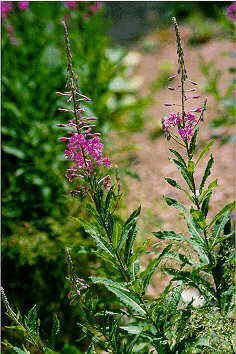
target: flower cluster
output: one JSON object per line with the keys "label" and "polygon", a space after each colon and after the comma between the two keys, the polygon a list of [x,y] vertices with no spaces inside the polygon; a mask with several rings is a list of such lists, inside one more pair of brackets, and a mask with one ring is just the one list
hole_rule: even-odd
{"label": "flower cluster", "polygon": [[[86,18],[92,15],[98,11],[102,6],[102,2],[100,1],[92,2],[93,3],[95,3],[88,7],[88,12],[85,16]],[[71,10],[75,10],[78,4],[78,2],[76,1],[64,1],[64,5],[69,9]]]}
{"label": "flower cluster", "polygon": [[72,10],[74,10],[77,6],[77,1],[64,1],[65,6]]}
{"label": "flower cluster", "polygon": [[232,4],[226,8],[227,13],[227,17],[232,20],[235,21],[236,19],[236,2]]}
{"label": "flower cluster", "polygon": [[[84,109],[76,110],[77,118],[69,121],[69,124],[56,124],[60,127],[65,127],[74,128],[75,132],[70,132],[71,136],[69,137],[61,136],[58,140],[63,142],[67,142],[65,153],[65,157],[74,163],[72,167],[67,170],[66,176],[71,183],[76,178],[82,178],[85,176],[91,175],[97,167],[105,166],[110,168],[110,162],[108,158],[103,156],[103,151],[104,145],[100,141],[99,133],[93,133],[92,129],[96,126],[90,122],[95,120],[95,117],[85,117],[81,115]],[[80,101],[90,101],[89,98],[77,92]],[[68,95],[68,102],[72,101],[72,92],[62,93],[58,92],[59,95]],[[61,112],[73,112],[73,110],[65,109],[60,109]]]}
{"label": "flower cluster", "polygon": [[[16,2],[13,3],[12,1],[5,1],[1,2],[1,14],[2,18],[6,18],[13,8],[13,4]],[[25,10],[27,9],[29,5],[29,1],[20,1],[16,3],[19,9],[24,11]]]}
{"label": "flower cluster", "polygon": [[[181,114],[179,113],[170,113],[169,116],[164,118],[162,122],[163,129],[167,135],[170,134],[170,128],[173,127],[177,127],[178,133],[180,136],[184,141],[188,141],[190,137],[194,134],[194,129],[199,122],[199,118],[195,117],[197,116],[190,111],[188,112],[184,112],[183,115],[183,119]],[[203,108],[199,107],[191,111],[193,111],[197,113],[201,113]]]}

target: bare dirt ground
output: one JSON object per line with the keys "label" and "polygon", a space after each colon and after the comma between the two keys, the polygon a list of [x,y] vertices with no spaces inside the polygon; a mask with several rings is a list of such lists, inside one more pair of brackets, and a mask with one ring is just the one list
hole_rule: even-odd
{"label": "bare dirt ground", "polygon": [[[182,194],[165,182],[164,177],[170,177],[184,184],[175,167],[167,158],[170,157],[169,148],[177,148],[175,144],[167,141],[163,136],[154,140],[150,140],[150,132],[161,125],[161,120],[169,111],[164,106],[164,102],[173,102],[173,93],[166,89],[161,89],[156,92],[153,105],[149,107],[148,112],[150,119],[145,122],[145,127],[143,132],[129,136],[129,142],[137,145],[136,156],[138,163],[132,167],[140,177],[140,181],[127,177],[129,189],[125,202],[129,211],[142,204],[142,212],[139,224],[140,238],[154,240],[151,232],[163,229],[187,233],[183,220],[178,214],[177,210],[167,206],[163,200],[163,195],[168,195],[181,201],[185,200]],[[191,80],[198,82],[203,102],[206,96],[203,91],[205,80],[199,68],[199,58],[200,54],[207,61],[214,59],[217,68],[224,71],[219,84],[223,93],[229,84],[228,68],[235,65],[233,58],[224,54],[235,49],[233,44],[227,40],[213,40],[205,44],[197,47],[188,47],[184,44],[186,66]],[[212,200],[209,217],[215,214],[226,204],[235,198],[236,185],[235,174],[235,145],[231,142],[221,145],[217,141],[212,149],[215,161],[209,182],[218,179],[218,186]],[[143,77],[143,83],[140,94],[148,94],[151,81],[160,75],[160,64],[167,60],[177,67],[176,47],[174,34],[171,30],[166,36],[166,40],[156,52],[142,54],[136,74]],[[229,129],[235,133],[235,127],[213,129],[209,127],[209,122],[217,116],[217,106],[213,97],[208,95],[208,107],[204,122],[201,127],[200,140],[209,141],[211,135],[224,132]],[[153,283],[148,292],[153,295],[157,294],[169,279],[157,274]],[[127,144],[127,136],[121,133],[111,138],[116,140],[118,145]],[[189,34],[188,28],[182,28],[182,43],[185,44]],[[200,165],[200,171],[196,172],[196,178],[200,178],[206,161]],[[160,43],[157,32],[148,37]]]}

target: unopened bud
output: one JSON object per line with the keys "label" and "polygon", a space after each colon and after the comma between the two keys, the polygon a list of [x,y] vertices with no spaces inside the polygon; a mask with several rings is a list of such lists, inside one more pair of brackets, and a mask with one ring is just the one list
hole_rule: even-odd
{"label": "unopened bud", "polygon": [[90,120],[93,121],[98,119],[95,117],[88,117],[87,120]]}
{"label": "unopened bud", "polygon": [[57,139],[62,142],[65,142],[69,139],[66,137],[61,137]]}
{"label": "unopened bud", "polygon": [[198,85],[199,84],[193,81],[189,80],[190,83],[194,85]]}
{"label": "unopened bud", "polygon": [[68,125],[64,124],[56,124],[57,127],[66,127]]}

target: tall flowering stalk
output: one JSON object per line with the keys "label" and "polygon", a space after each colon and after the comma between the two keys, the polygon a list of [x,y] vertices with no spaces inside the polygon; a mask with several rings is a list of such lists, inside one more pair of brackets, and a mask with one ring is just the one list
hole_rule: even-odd
{"label": "tall flowering stalk", "polygon": [[[180,35],[178,25],[174,17],[172,20],[174,24],[176,35],[178,62],[178,70],[177,74],[168,78],[172,81],[175,82],[176,86],[169,86],[168,89],[174,92],[179,92],[181,96],[181,104],[173,103],[165,103],[165,107],[181,107],[177,112],[172,112],[162,120],[163,129],[168,140],[173,139],[180,145],[187,148],[188,157],[191,157],[189,140],[194,133],[194,130],[203,119],[203,117],[206,107],[207,99],[205,102],[197,106],[194,102],[194,107],[189,107],[189,105],[193,105],[193,102],[200,98],[196,89],[197,83],[189,79],[185,65],[184,58],[184,53],[182,48]],[[178,136],[174,132],[175,128],[177,130]]]}
{"label": "tall flowering stalk", "polygon": [[[187,83],[195,87],[197,83],[188,79],[187,71],[185,66],[184,57],[178,25],[175,18],[172,18],[176,34],[178,62],[179,67],[177,74],[169,79],[178,79],[177,88],[169,87],[170,90],[180,92],[181,96],[181,105],[168,103],[164,106],[179,106],[181,110],[176,113],[172,112],[169,116],[163,119],[163,128],[168,140],[171,138],[184,148],[186,154],[182,154],[176,150],[170,149],[170,152],[175,156],[170,160],[175,163],[185,181],[187,188],[180,185],[174,180],[170,178],[164,179],[172,186],[183,191],[194,205],[189,210],[182,204],[171,198],[165,197],[167,204],[172,206],[179,210],[185,216],[190,234],[189,239],[174,232],[167,231],[154,233],[159,239],[171,239],[180,241],[187,240],[199,255],[200,263],[195,270],[195,278],[199,280],[195,282],[195,286],[203,293],[208,291],[208,296],[213,297],[216,302],[218,307],[222,309],[224,300],[222,295],[222,291],[227,289],[226,281],[222,277],[223,272],[221,263],[223,256],[219,256],[216,251],[227,223],[230,223],[229,217],[231,212],[235,207],[235,202],[229,203],[209,222],[207,219],[209,204],[213,191],[217,186],[217,180],[212,181],[206,188],[207,179],[210,175],[214,160],[212,153],[211,153],[200,183],[197,184],[194,174],[197,170],[199,161],[207,154],[214,141],[210,141],[201,152],[197,156],[197,150],[196,143],[199,130],[198,124],[203,120],[203,115],[206,109],[207,99],[201,106],[195,106],[191,109],[186,109],[187,104],[191,104],[196,99],[201,98],[196,93],[196,88],[186,88]],[[176,279],[186,280],[189,274],[188,284],[194,284],[193,273],[176,272],[169,269],[169,273]],[[199,271],[201,268],[212,277],[208,283],[201,275]],[[174,134],[173,129],[177,129],[178,135]],[[192,264],[187,259],[186,264]],[[233,235],[229,233],[229,238]],[[214,282],[212,287],[211,280]],[[198,118],[195,114],[199,114]]]}
{"label": "tall flowering stalk", "polygon": [[84,194],[88,193],[93,194],[96,190],[99,184],[102,183],[106,189],[110,184],[110,176],[108,175],[99,180],[98,177],[98,169],[104,166],[109,167],[111,166],[109,158],[103,156],[103,150],[104,146],[100,140],[100,133],[94,132],[96,117],[87,117],[83,114],[87,111],[81,104],[91,102],[91,99],[81,93],[79,87],[78,78],[74,71],[72,61],[72,55],[66,21],[63,21],[67,58],[67,76],[66,89],[65,93],[57,92],[59,96],[67,97],[67,102],[71,104],[72,108],[60,108],[59,111],[68,114],[73,114],[73,118],[66,124],[57,124],[58,127],[62,127],[72,129],[68,137],[60,137],[59,140],[67,143],[65,151],[65,157],[73,162],[72,166],[66,170],[66,177],[70,183],[76,181],[77,187],[72,191],[72,195],[76,196],[81,193]]}

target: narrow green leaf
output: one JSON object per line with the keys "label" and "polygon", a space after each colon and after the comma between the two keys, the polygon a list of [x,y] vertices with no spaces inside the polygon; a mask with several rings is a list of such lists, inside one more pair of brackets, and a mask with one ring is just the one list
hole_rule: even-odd
{"label": "narrow green leaf", "polygon": [[216,215],[208,226],[208,228],[209,228],[219,220],[224,214],[233,210],[234,209],[235,209],[236,202],[235,201],[233,202],[228,204],[223,207],[220,212],[216,214]]}
{"label": "narrow green leaf", "polygon": [[136,209],[134,211],[129,217],[125,223],[126,226],[128,224],[132,221],[136,221],[141,211],[141,205]]}
{"label": "narrow green leaf", "polygon": [[215,141],[213,140],[209,142],[202,151],[199,156],[197,160],[195,165],[197,166],[197,165],[201,159],[205,156],[211,147],[214,143]]}
{"label": "narrow green leaf", "polygon": [[192,208],[191,208],[190,212],[192,216],[195,221],[200,227],[200,228],[204,229],[206,227],[206,223],[205,216],[201,211],[202,210],[196,210]]}
{"label": "narrow green leaf", "polygon": [[120,328],[126,331],[131,334],[140,334],[142,331],[144,327],[144,325],[137,326],[131,325],[127,326],[120,326]]}
{"label": "narrow green leaf", "polygon": [[209,203],[212,193],[211,191],[206,197],[203,202],[201,207],[201,211],[205,217],[206,217],[208,213]]}
{"label": "narrow green leaf", "polygon": [[182,240],[184,241],[189,240],[186,237],[181,234],[179,234],[173,231],[160,231],[156,232],[153,232],[153,233],[158,239],[165,240]]}
{"label": "narrow green leaf", "polygon": [[184,167],[187,168],[187,166],[184,159],[179,152],[176,151],[172,149],[169,149],[170,153],[171,152],[178,158],[179,162],[181,162]]}
{"label": "narrow green leaf", "polygon": [[165,197],[164,195],[164,198],[166,202],[169,206],[172,206],[181,211],[185,213],[187,212],[187,211],[183,204],[180,203],[176,200],[169,197]]}
{"label": "narrow green leaf", "polygon": [[188,169],[187,167],[188,173],[189,171],[192,175],[194,172],[195,168],[194,161],[190,160],[189,159],[188,165]]}
{"label": "narrow green leaf", "polygon": [[137,232],[136,227],[136,223],[129,229],[129,233],[128,231],[125,247],[124,258],[127,263],[130,263],[130,257],[132,256],[133,246],[136,236]]}
{"label": "narrow green leaf", "polygon": [[[127,243],[127,238],[129,238],[128,244],[130,245],[132,244],[131,239],[133,235],[134,237],[134,232],[136,229],[136,223],[137,219],[140,214],[141,210],[141,206],[138,206],[140,207],[134,210],[134,211],[129,217],[123,226],[120,238],[118,245],[118,250],[121,250],[125,242]],[[126,249],[128,245],[126,243]]]}
{"label": "narrow green leaf", "polygon": [[94,284],[95,283],[99,283],[105,285],[105,287],[116,295],[124,304],[130,308],[134,309],[133,310],[141,315],[146,315],[146,313],[144,309],[140,306],[140,301],[136,298],[130,292],[127,288],[122,287],[120,284],[107,279],[102,278],[90,277]]}
{"label": "narrow green leaf", "polygon": [[196,128],[194,132],[194,134],[191,139],[190,143],[189,148],[190,157],[192,158],[195,152],[196,148],[196,140],[198,135],[199,129],[200,128]]}
{"label": "narrow green leaf", "polygon": [[213,230],[212,238],[210,239],[211,245],[212,250],[213,248],[216,244],[217,244],[220,237],[221,236],[225,226],[229,219],[229,212],[226,212],[222,217],[222,218],[218,220],[219,221],[215,223],[214,232]]}
{"label": "narrow green leaf", "polygon": [[181,174],[185,180],[191,191],[194,192],[194,187],[192,173],[190,172],[185,168],[181,168],[180,173],[181,171]]}
{"label": "narrow green leaf", "polygon": [[196,223],[191,215],[190,215],[186,217],[188,228],[191,235],[191,236],[189,239],[189,241],[195,250],[198,254],[200,259],[204,264],[208,264],[209,262],[209,260],[207,254],[207,250],[204,239],[203,238],[201,234],[202,231]]}
{"label": "narrow green leaf", "polygon": [[51,346],[52,347],[54,348],[56,337],[59,334],[60,330],[60,322],[57,316],[57,314],[54,314],[53,319],[53,323],[52,327],[51,336],[50,340]]}
{"label": "narrow green leaf", "polygon": [[146,290],[147,286],[148,286],[153,275],[160,263],[163,257],[165,256],[172,246],[170,243],[167,247],[165,247],[161,254],[156,258],[155,258],[150,262],[145,271],[141,273],[141,277],[143,278],[143,290]]}
{"label": "narrow green leaf", "polygon": [[173,158],[168,159],[172,162],[174,162],[177,166],[178,169],[187,169],[187,168],[186,164],[180,161]]}
{"label": "narrow green leaf", "polygon": [[104,208],[106,213],[108,212],[110,205],[111,200],[113,196],[113,190],[114,186],[112,186],[109,190],[106,197],[105,204],[105,208]]}
{"label": "narrow green leaf", "polygon": [[12,347],[12,349],[13,349],[15,353],[22,354],[30,354],[30,352],[26,350],[23,350],[17,347]]}
{"label": "narrow green leaf", "polygon": [[211,168],[214,162],[214,159],[212,153],[210,156],[209,162],[208,160],[207,166],[204,173],[201,183],[199,191],[200,195],[202,191],[202,190],[204,187],[206,181],[209,176],[210,176],[211,172]]}
{"label": "narrow green leaf", "polygon": [[166,182],[170,184],[170,185],[179,189],[182,190],[181,186],[174,180],[170,178],[165,178]]}
{"label": "narrow green leaf", "polygon": [[203,190],[199,197],[198,198],[199,202],[202,203],[207,197],[207,196],[212,194],[212,190],[216,188],[217,187],[217,183],[218,183],[217,179],[213,181],[208,185],[207,189]]}
{"label": "narrow green leaf", "polygon": [[35,305],[29,310],[28,314],[24,317],[24,321],[25,325],[28,329],[36,334],[39,334],[40,321],[38,317],[38,309],[37,305]]}
{"label": "narrow green leaf", "polygon": [[113,251],[111,245],[108,244],[106,240],[104,240],[95,227],[91,226],[84,226],[85,232],[87,232],[96,242],[98,247],[105,251],[108,254],[112,257],[113,257]]}

